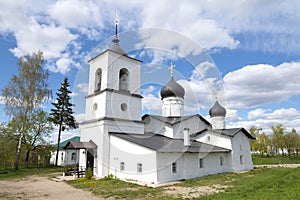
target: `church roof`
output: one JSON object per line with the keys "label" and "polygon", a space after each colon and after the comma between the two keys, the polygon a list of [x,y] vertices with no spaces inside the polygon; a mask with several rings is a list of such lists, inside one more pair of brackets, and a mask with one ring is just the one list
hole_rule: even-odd
{"label": "church roof", "polygon": [[159,120],[165,123],[167,123],[171,125],[173,125],[181,122],[196,116],[196,117],[200,118],[203,122],[210,126],[210,123],[204,118],[200,115],[198,114],[191,115],[178,117],[164,117],[156,115],[152,115],[146,114],[142,117],[143,122],[147,117],[151,117]]}
{"label": "church roof", "polygon": [[109,50],[110,50],[121,55],[127,56],[126,52],[122,49],[118,43],[114,43],[110,46]]}
{"label": "church roof", "polygon": [[255,139],[246,129],[242,128],[233,128],[229,129],[212,129],[214,130],[205,129],[202,131],[196,134],[200,134],[204,132],[209,132],[218,133],[222,135],[225,135],[231,137],[235,136],[237,133],[241,132],[245,134],[249,139]]}
{"label": "church roof", "polygon": [[162,99],[169,97],[177,97],[184,98],[185,92],[184,88],[179,84],[175,81],[173,77],[171,77],[171,78],[167,84],[161,89],[160,94]]}
{"label": "church roof", "polygon": [[192,141],[190,146],[184,146],[184,140],[182,139],[176,139],[167,137],[162,135],[150,133],[140,134],[135,134],[115,133],[111,133],[109,134],[130,142],[144,147],[158,152],[167,153],[178,153],[178,152],[182,153],[186,152],[193,153],[197,153],[201,152],[205,153],[214,152],[230,152],[230,150],[228,149],[223,148],[199,142],[194,140]]}

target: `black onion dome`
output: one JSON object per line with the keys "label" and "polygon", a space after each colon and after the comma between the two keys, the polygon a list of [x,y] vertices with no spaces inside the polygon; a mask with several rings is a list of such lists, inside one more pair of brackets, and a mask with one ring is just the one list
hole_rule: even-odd
{"label": "black onion dome", "polygon": [[171,78],[167,84],[161,89],[160,94],[162,99],[169,97],[179,97],[184,98],[185,92],[184,88],[179,84],[175,81],[173,77],[171,77]]}
{"label": "black onion dome", "polygon": [[220,105],[218,101],[216,101],[214,105],[210,108],[209,113],[209,114],[211,117],[220,116],[225,117],[226,113],[226,109]]}

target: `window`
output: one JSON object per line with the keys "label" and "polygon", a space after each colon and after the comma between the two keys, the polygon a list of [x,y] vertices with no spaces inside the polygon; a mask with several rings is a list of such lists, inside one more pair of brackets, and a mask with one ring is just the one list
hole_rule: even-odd
{"label": "window", "polygon": [[240,155],[240,164],[243,165],[243,155]]}
{"label": "window", "polygon": [[199,161],[199,166],[200,168],[204,168],[203,163],[203,158],[200,158]]}
{"label": "window", "polygon": [[223,164],[223,158],[222,155],[219,159],[220,166],[223,166],[224,162]]}
{"label": "window", "polygon": [[173,164],[172,162],[172,173],[177,173],[177,165],[175,161]]}
{"label": "window", "polygon": [[61,160],[65,159],[64,158],[63,155],[63,151],[61,154]]}
{"label": "window", "polygon": [[122,111],[126,111],[127,109],[127,104],[126,103],[122,103],[121,105],[121,109]]}
{"label": "window", "polygon": [[97,69],[95,76],[95,90],[93,91],[97,92],[95,91],[100,91],[101,87],[102,71],[99,67],[99,69]]}
{"label": "window", "polygon": [[76,153],[74,151],[71,155],[71,160],[74,161],[76,160]]}
{"label": "window", "polygon": [[127,69],[123,68],[122,68],[119,73],[119,90],[129,90],[129,73]]}
{"label": "window", "polygon": [[140,172],[141,174],[142,170],[142,163],[137,163],[137,172]]}
{"label": "window", "polygon": [[125,169],[125,163],[124,162],[120,162],[120,171],[124,171]]}

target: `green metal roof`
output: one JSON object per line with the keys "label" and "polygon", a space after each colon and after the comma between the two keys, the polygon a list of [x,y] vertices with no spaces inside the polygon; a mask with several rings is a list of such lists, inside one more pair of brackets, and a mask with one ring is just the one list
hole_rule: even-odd
{"label": "green metal roof", "polygon": [[[66,146],[65,145],[69,142],[80,142],[80,137],[79,136],[75,136],[73,137],[68,139],[64,141],[59,144],[60,149],[64,149],[62,148]],[[57,149],[57,144],[54,144],[53,147],[55,149]]]}

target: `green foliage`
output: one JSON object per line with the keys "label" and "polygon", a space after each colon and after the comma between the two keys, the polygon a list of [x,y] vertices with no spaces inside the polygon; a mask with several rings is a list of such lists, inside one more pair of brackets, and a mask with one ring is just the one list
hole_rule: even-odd
{"label": "green foliage", "polygon": [[250,140],[250,142],[251,150],[254,152],[259,152],[262,154],[269,154],[270,152],[270,148],[272,144],[271,141],[270,137],[263,132],[258,128],[254,126],[252,126],[249,131],[253,137],[254,136],[257,139],[253,140]]}
{"label": "green foliage", "polygon": [[[276,125],[271,126],[271,128],[273,132],[271,137],[272,141],[272,144],[275,152],[276,154],[278,149],[284,150],[282,149],[286,148],[285,147],[284,139],[285,129],[282,124],[277,124],[279,125],[274,126]],[[282,152],[282,154],[284,154],[283,150]]]}
{"label": "green foliage", "polygon": [[106,176],[102,179],[106,180],[110,180],[117,179],[117,177],[112,174],[110,174]]}
{"label": "green foliage", "polygon": [[294,155],[296,156],[289,156],[291,157],[286,156],[282,157],[282,156],[277,154],[273,154],[268,156],[263,156],[259,155],[255,154],[257,155],[252,155],[252,160],[254,165],[268,165],[285,164],[300,164],[300,156]]}
{"label": "green foliage", "polygon": [[93,172],[91,168],[87,168],[85,172],[85,178],[89,180],[91,180],[93,176]]}
{"label": "green foliage", "polygon": [[13,166],[13,165],[15,158],[17,142],[17,137],[9,132],[8,132],[6,124],[0,124],[0,172],[2,168],[4,170],[14,167]]}
{"label": "green foliage", "polygon": [[75,129],[77,128],[75,119],[73,115],[74,113],[72,109],[73,105],[75,104],[70,103],[71,97],[70,99],[70,94],[72,93],[68,88],[70,85],[66,76],[61,84],[61,86],[56,94],[57,96],[56,102],[51,103],[54,107],[51,111],[49,120],[59,127],[58,139],[57,146],[57,151],[56,155],[55,164],[57,166],[59,150],[59,146],[60,142],[61,132],[65,130],[65,129],[69,130],[70,129]]}
{"label": "green foliage", "polygon": [[23,138],[27,133],[28,124],[33,113],[35,109],[40,108],[41,106],[47,99],[50,96],[51,92],[48,88],[47,80],[49,75],[47,71],[44,71],[42,66],[44,62],[43,53],[40,51],[31,55],[33,56],[27,55],[20,58],[18,62],[18,75],[13,75],[7,86],[3,88],[2,92],[2,96],[4,97],[5,106],[5,110],[6,114],[13,117],[19,121],[15,130],[17,130],[16,134],[18,135],[18,143],[17,154],[16,159],[14,165],[15,170],[18,170],[19,162],[21,154],[22,142]]}
{"label": "green foliage", "polygon": [[71,99],[70,94],[72,93],[68,88],[70,85],[66,76],[61,84],[61,86],[56,94],[57,96],[56,102],[51,103],[54,107],[51,111],[51,115],[50,119],[55,125],[60,126],[61,126],[62,130],[62,131],[76,128],[76,122],[73,116],[74,112],[73,112],[72,108],[75,104],[70,103]]}

